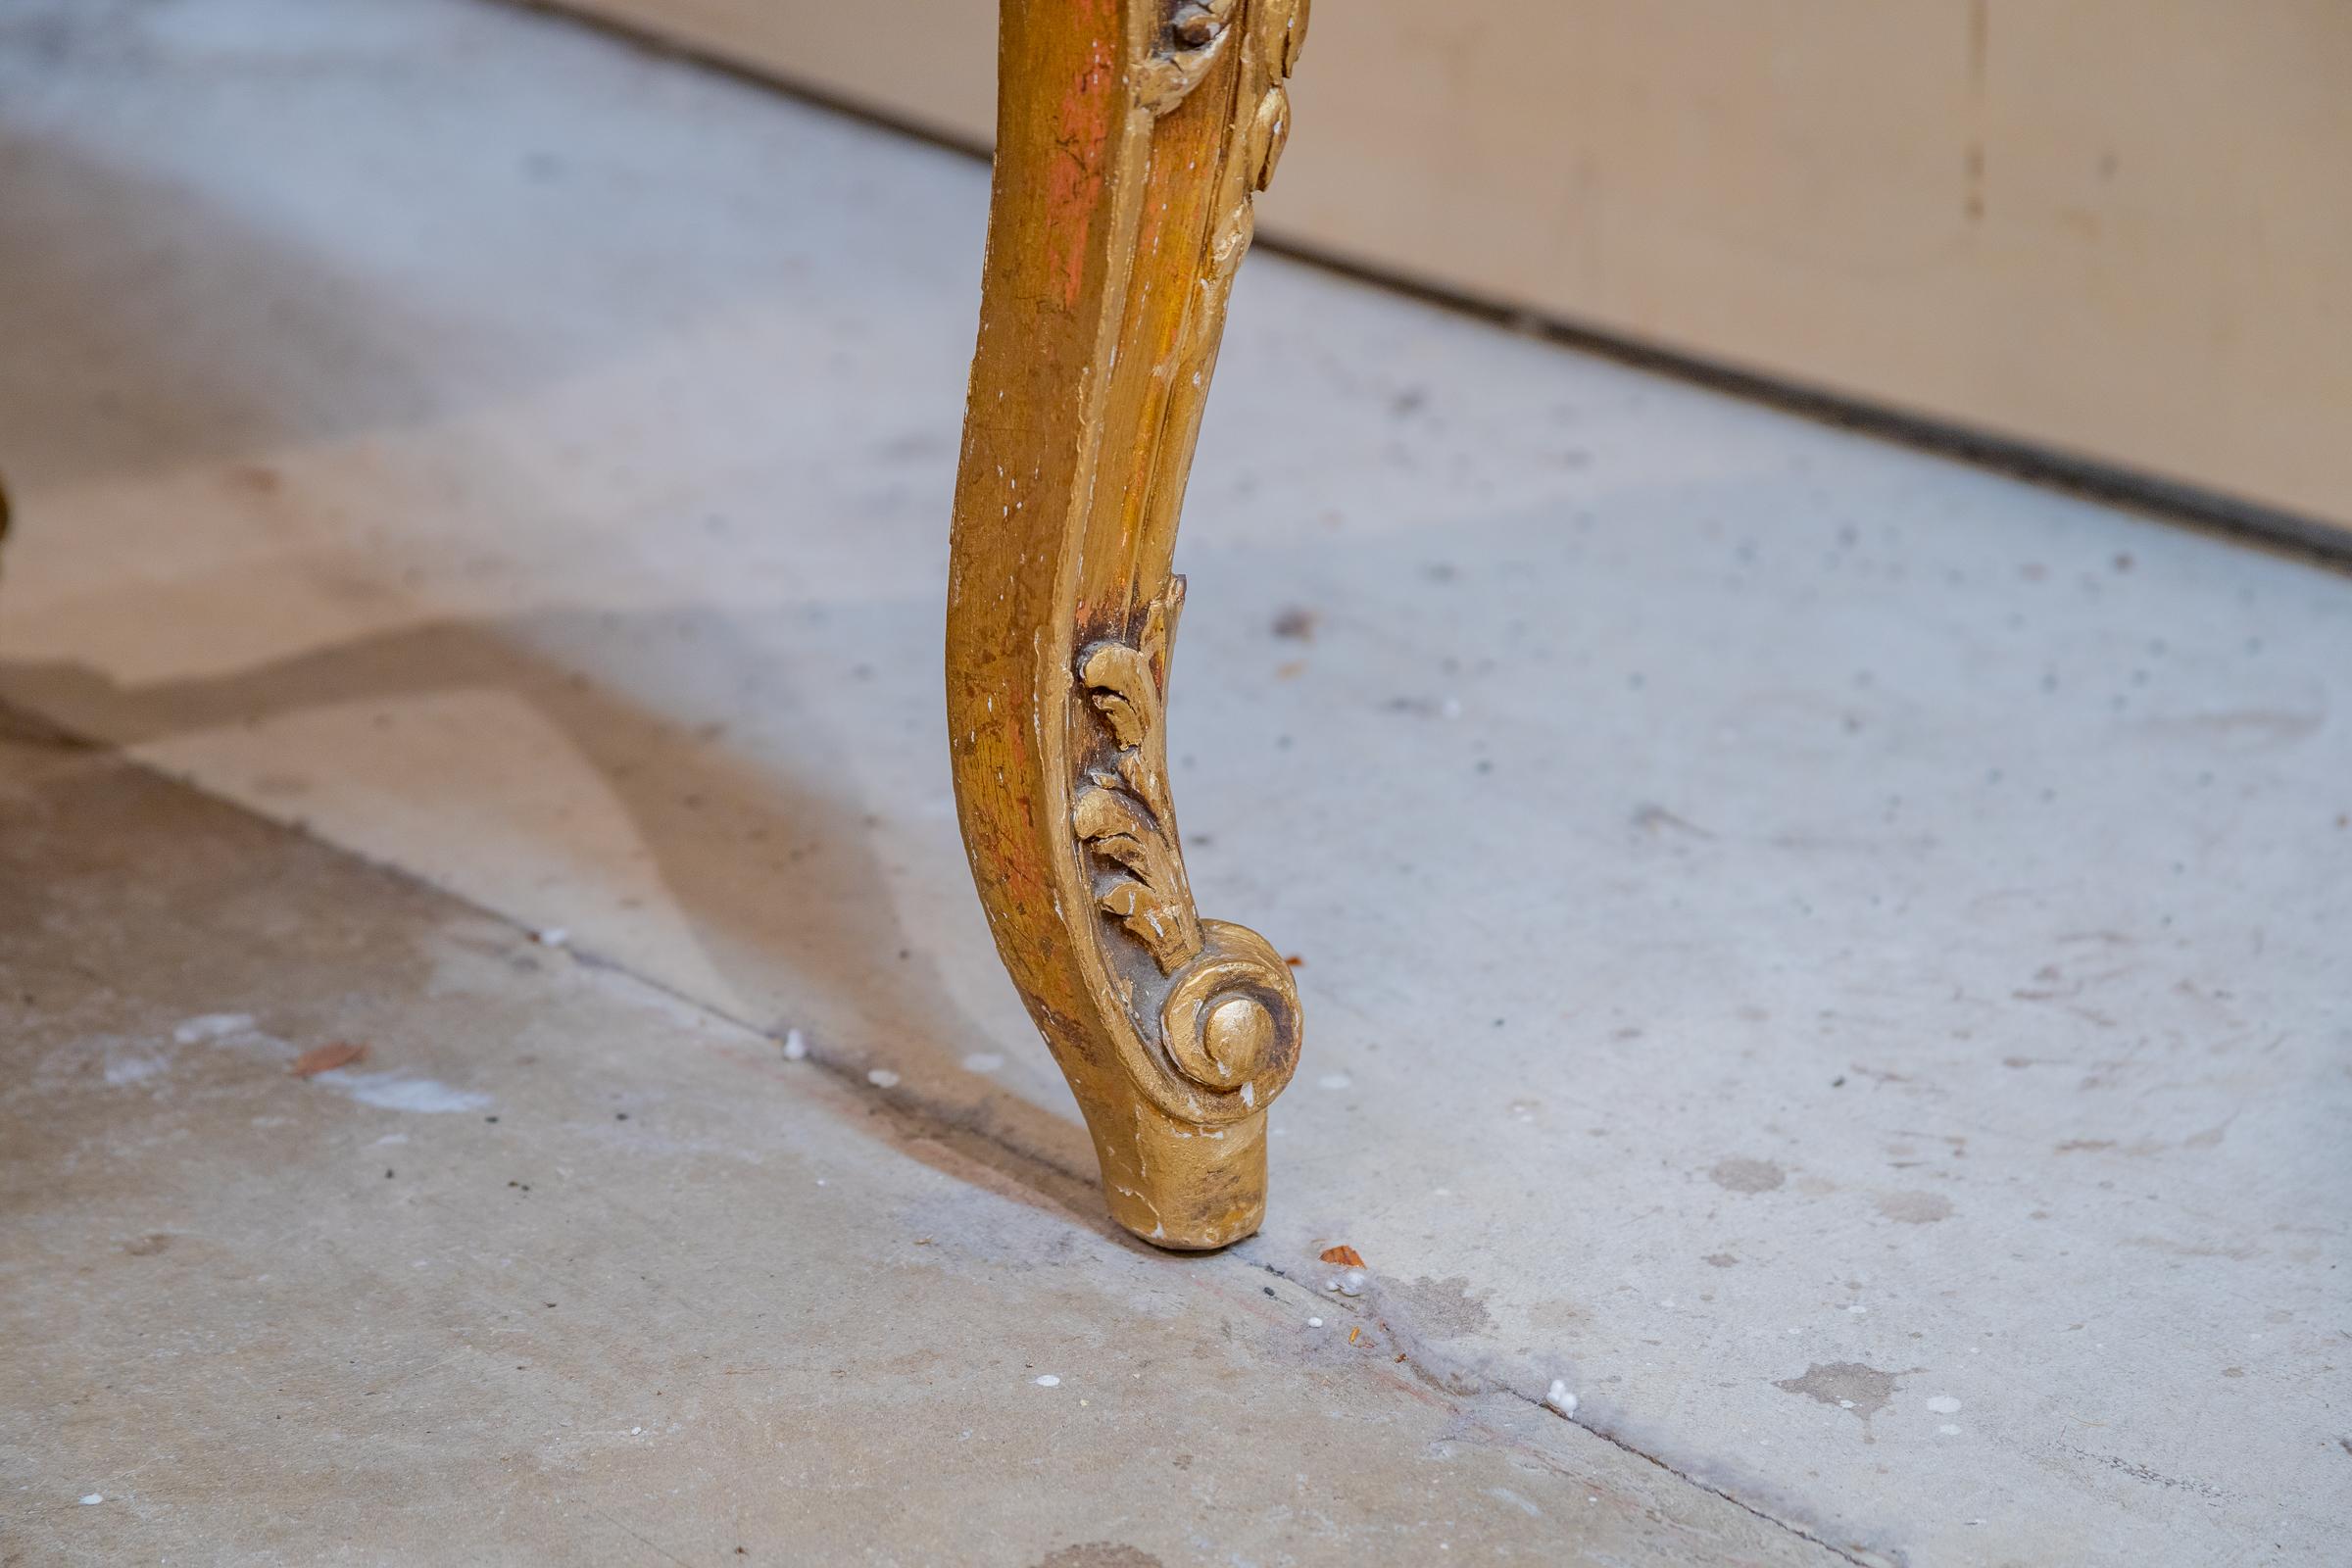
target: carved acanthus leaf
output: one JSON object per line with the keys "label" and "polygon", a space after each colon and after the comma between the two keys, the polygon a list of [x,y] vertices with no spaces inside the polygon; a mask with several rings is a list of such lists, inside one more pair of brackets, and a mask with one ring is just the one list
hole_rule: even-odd
{"label": "carved acanthus leaf", "polygon": [[1108,731],[1114,758],[1110,768],[1092,767],[1073,804],[1073,830],[1097,858],[1125,873],[1098,890],[1097,903],[1148,950],[1163,973],[1170,973],[1201,951],[1202,937],[1179,848],[1165,778],[1164,693],[1167,650],[1182,598],[1182,578],[1176,578],[1148,606],[1137,643],[1103,642],[1090,646],[1079,662],[1079,676]]}
{"label": "carved acanthus leaf", "polygon": [[1123,644],[1101,644],[1090,651],[1081,672],[1095,706],[1108,722],[1120,749],[1140,748],[1157,721],[1157,695],[1147,653]]}

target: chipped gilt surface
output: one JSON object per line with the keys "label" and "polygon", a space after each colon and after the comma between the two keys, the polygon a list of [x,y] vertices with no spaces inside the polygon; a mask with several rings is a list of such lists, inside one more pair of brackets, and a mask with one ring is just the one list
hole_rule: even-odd
{"label": "chipped gilt surface", "polygon": [[1234,275],[1251,236],[1251,195],[1270,179],[1288,130],[1287,76],[1306,28],[1304,0],[1002,0],[999,142],[981,323],[957,493],[950,592],[948,684],[959,812],[979,890],[1008,970],[1070,1082],[1096,1143],[1111,1213],[1136,1234],[1165,1248],[1214,1249],[1254,1232],[1265,1206],[1265,1109],[1296,1068],[1301,1031],[1296,992],[1282,957],[1250,930],[1200,916],[1193,900],[1166,780],[1165,691],[1184,584],[1169,568],[1181,504]]}

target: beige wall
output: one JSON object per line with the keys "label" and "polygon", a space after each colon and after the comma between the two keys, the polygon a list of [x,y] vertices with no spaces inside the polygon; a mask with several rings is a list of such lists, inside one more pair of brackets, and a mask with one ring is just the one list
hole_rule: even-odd
{"label": "beige wall", "polygon": [[[1263,213],[1265,231],[1414,278],[1732,365],[2352,526],[2352,0],[1323,0],[1295,92],[1298,128]],[[970,140],[986,139],[992,116],[994,6],[978,0],[567,0]]]}

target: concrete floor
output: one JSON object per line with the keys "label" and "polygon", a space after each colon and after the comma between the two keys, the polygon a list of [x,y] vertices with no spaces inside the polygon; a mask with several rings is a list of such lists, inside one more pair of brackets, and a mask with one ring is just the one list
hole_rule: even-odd
{"label": "concrete floor", "polygon": [[[1274,1204],[1264,1236],[1212,1260],[1152,1256],[1104,1232],[1072,1105],[997,967],[955,837],[937,695],[944,539],[986,189],[978,165],[542,17],[464,0],[9,0],[0,18],[0,457],[20,515],[0,586],[1,1017],[0,1560],[959,1561],[1082,1565],[1482,1560],[1969,1564],[2334,1562],[2352,1510],[2346,1115],[2352,1108],[2352,579],[1663,381],[1263,256],[1246,269],[1179,557],[1193,581],[1172,725],[1198,893],[1302,957],[1309,1058],[1275,1115]],[[1374,1265],[1364,1298],[1333,1298],[1314,1253],[1345,1240]],[[367,1062],[304,1081],[287,1061],[335,1039],[368,1043]],[[1579,1393],[1573,1422],[1536,1403],[1554,1378]]]}
{"label": "concrete floor", "polygon": [[[1561,1560],[1829,1564],[1834,1555],[1508,1395],[1447,1396],[1398,1362],[1368,1302],[1336,1300],[1239,1261],[1189,1268],[1073,1216],[1092,1196],[1057,1169],[881,1104],[763,1037],[613,968],[579,962],[515,926],[111,757],[20,735],[0,741],[0,914],[9,930],[1,1332],[10,1413],[0,1445],[5,1561],[453,1562],[983,1562],[1123,1568],[1153,1561]],[[365,1042],[363,1061],[300,1078],[302,1051]]]}

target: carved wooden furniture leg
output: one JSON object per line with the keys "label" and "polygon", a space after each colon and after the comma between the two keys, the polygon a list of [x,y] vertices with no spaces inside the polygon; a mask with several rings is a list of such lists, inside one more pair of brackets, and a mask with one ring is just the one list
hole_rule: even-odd
{"label": "carved wooden furniture leg", "polygon": [[1301,1037],[1297,996],[1283,958],[1253,932],[1197,914],[1182,859],[1165,772],[1164,695],[1184,582],[1169,570],[1180,507],[1232,281],[1251,232],[1251,194],[1268,180],[1288,127],[1283,86],[1304,33],[1308,0],[1002,0],[999,135],[981,321],[956,498],[948,625],[948,697],[959,815],[979,891],[1004,962],[1072,1087],[1096,1142],[1111,1213],[1135,1234],[1167,1249],[1214,1249],[1253,1233],[1265,1209],[1265,1108],[1295,1071]]}

